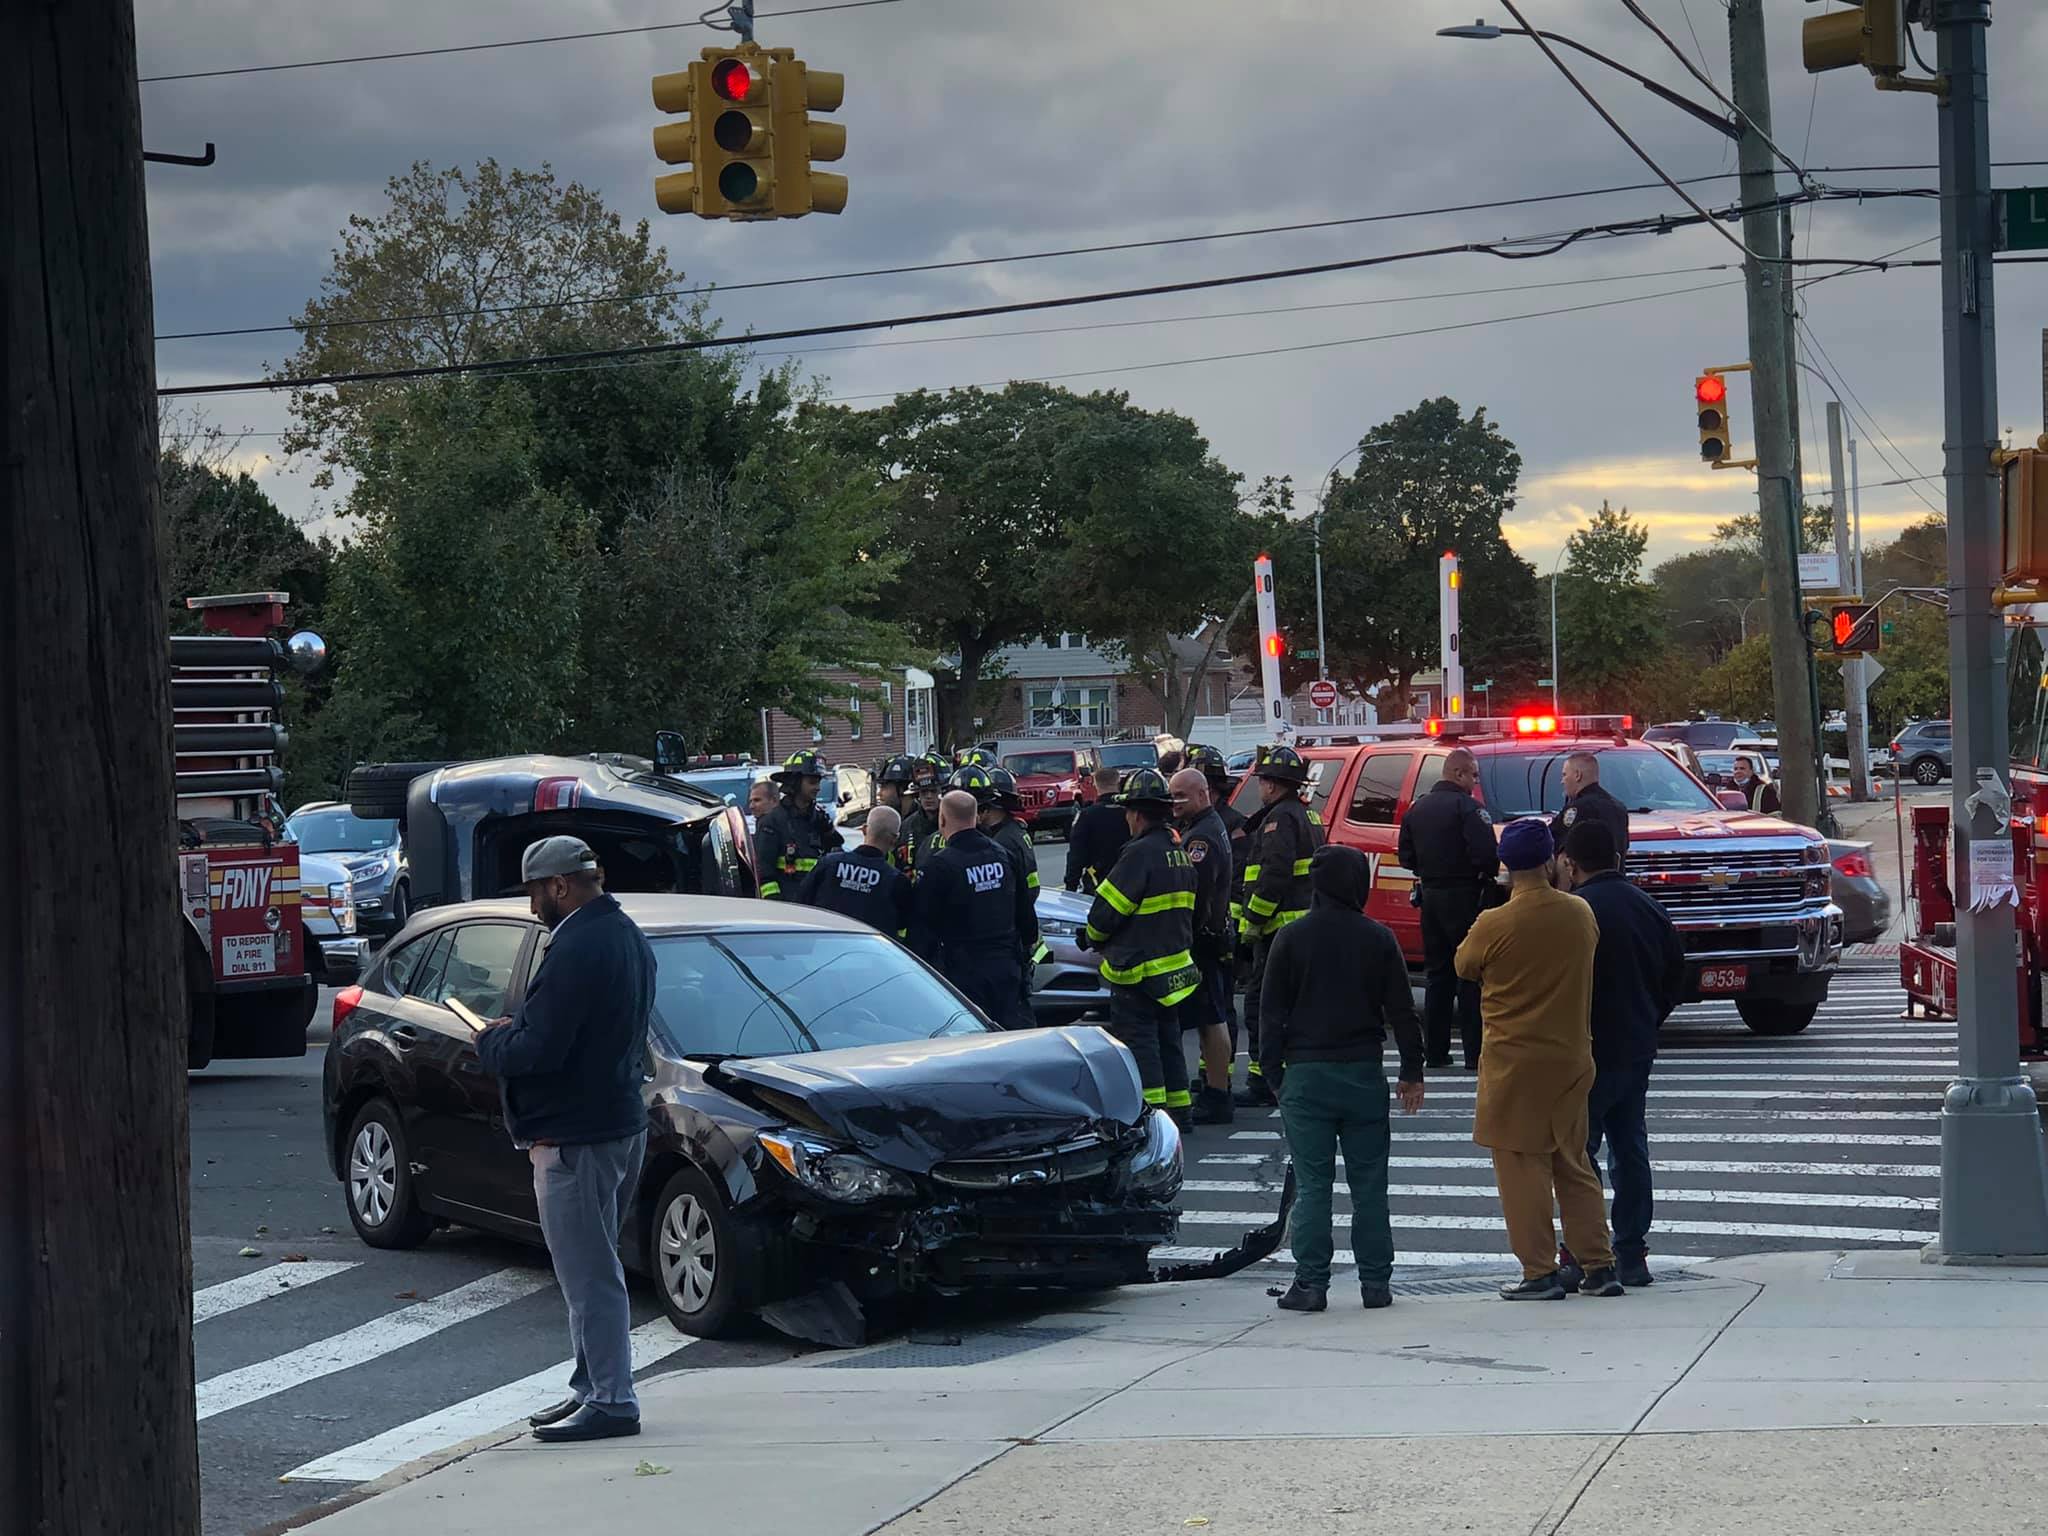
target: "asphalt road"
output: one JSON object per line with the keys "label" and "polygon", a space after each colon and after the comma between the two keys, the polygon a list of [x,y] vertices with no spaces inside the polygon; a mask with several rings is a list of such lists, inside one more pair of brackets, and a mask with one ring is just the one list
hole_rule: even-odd
{"label": "asphalt road", "polygon": [[[558,1394],[569,1352],[561,1307],[542,1253],[474,1233],[444,1231],[410,1254],[371,1250],[355,1239],[320,1142],[319,1077],[331,999],[324,995],[311,1051],[300,1061],[219,1064],[191,1077],[193,1250],[205,1529],[211,1536],[252,1531],[426,1453],[509,1423]],[[1691,1006],[1672,1019],[1652,1094],[1652,1133],[1660,1186],[1653,1263],[1776,1248],[1917,1246],[1936,1228],[1939,1098],[1955,1059],[1955,1026],[1900,1022],[1895,969],[1846,971],[1814,1027],[1797,1038],[1764,1041],[1743,1029],[1729,1004]],[[1393,1177],[1397,1251],[1416,1275],[1440,1266],[1501,1262],[1505,1251],[1484,1157],[1470,1142],[1471,1078],[1456,1072],[1435,1080],[1422,1115],[1397,1118]],[[1244,1110],[1234,1126],[1201,1130],[1190,1139],[1181,1252],[1211,1252],[1271,1218],[1284,1144],[1271,1113]],[[732,1344],[683,1343],[644,1286],[636,1293],[637,1344],[650,1372],[747,1367],[788,1358],[801,1347],[767,1333]],[[1041,878],[1057,883],[1065,845],[1040,845]],[[1348,1203],[1337,1199],[1339,1262],[1348,1257]],[[986,1309],[949,1325],[971,1328]]]}

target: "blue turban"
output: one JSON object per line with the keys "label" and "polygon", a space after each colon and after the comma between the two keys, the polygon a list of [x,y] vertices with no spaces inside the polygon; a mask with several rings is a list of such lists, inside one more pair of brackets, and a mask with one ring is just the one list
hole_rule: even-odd
{"label": "blue turban", "polygon": [[1555,848],[1549,825],[1541,819],[1531,817],[1514,821],[1504,828],[1499,839],[1500,858],[1509,871],[1523,871],[1543,867],[1552,857]]}

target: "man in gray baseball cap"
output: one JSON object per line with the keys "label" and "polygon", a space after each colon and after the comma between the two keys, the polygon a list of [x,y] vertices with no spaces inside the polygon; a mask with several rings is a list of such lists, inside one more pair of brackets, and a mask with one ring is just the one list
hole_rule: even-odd
{"label": "man in gray baseball cap", "polygon": [[653,952],[635,923],[603,888],[603,873],[593,849],[579,837],[554,836],[529,845],[522,860],[522,876],[533,913],[553,930],[548,949],[516,1015],[492,1022],[477,1038],[479,1058],[501,1083],[508,1128],[516,1144],[529,1151],[541,1226],[568,1310],[575,1364],[567,1400],[532,1417],[536,1439],[579,1442],[639,1433],[639,1408],[632,1381],[630,1301],[616,1244],[640,1175],[647,1137],[647,1113],[641,1093],[648,1020],[656,984]]}

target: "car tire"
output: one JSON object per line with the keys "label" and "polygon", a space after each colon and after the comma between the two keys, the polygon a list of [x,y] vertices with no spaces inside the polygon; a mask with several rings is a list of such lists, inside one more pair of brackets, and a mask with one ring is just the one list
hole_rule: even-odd
{"label": "car tire", "polygon": [[1752,1032],[1762,1036],[1779,1037],[1800,1034],[1809,1026],[1817,1014],[1819,1002],[1803,1003],[1760,1000],[1737,1000],[1739,1016]]}
{"label": "car tire", "polygon": [[412,913],[409,883],[401,879],[394,884],[388,908],[387,919],[390,931],[394,934],[403,928]]}
{"label": "car tire", "polygon": [[367,764],[352,769],[347,777],[345,797],[352,812],[358,817],[375,820],[396,820],[405,817],[408,788],[414,780],[450,765],[444,761]]}
{"label": "car tire", "polygon": [[422,1244],[435,1227],[435,1218],[419,1206],[414,1190],[404,1127],[396,1107],[387,1099],[376,1098],[363,1106],[352,1121],[342,1151],[342,1183],[350,1219],[357,1234],[367,1245],[382,1249],[410,1249]]}
{"label": "car tire", "polygon": [[665,1312],[676,1329],[698,1338],[728,1337],[762,1301],[760,1281],[761,1251],[757,1236],[732,1216],[722,1195],[705,1175],[693,1167],[684,1167],[669,1178],[654,1204],[648,1247],[649,1267]]}
{"label": "car tire", "polygon": [[1945,775],[1945,768],[1938,758],[1931,756],[1925,756],[1912,761],[1910,775],[1916,784],[1926,787],[1931,787],[1941,783]]}

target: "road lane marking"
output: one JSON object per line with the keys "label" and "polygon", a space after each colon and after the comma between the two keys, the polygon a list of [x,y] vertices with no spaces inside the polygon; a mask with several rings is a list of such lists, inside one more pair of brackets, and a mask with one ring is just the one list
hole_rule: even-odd
{"label": "road lane marking", "polygon": [[193,1323],[197,1325],[238,1309],[359,1267],[360,1261],[309,1261],[274,1264],[195,1291],[193,1295]]}
{"label": "road lane marking", "polygon": [[[361,1482],[376,1478],[422,1457],[514,1423],[564,1397],[575,1360],[571,1359],[418,1418],[363,1441],[304,1463],[281,1475],[280,1481]],[[697,1340],[679,1332],[663,1317],[631,1331],[632,1367],[637,1372],[667,1359]]]}
{"label": "road lane marking", "polygon": [[[1675,1130],[1655,1132],[1660,1141],[1688,1145],[1777,1145],[1921,1146],[1939,1147],[1940,1135],[1857,1133],[1818,1133],[1812,1134],[1717,1132],[1690,1132]],[[1400,1132],[1400,1139],[1405,1145],[1420,1142],[1450,1142],[1470,1144],[1470,1136],[1421,1130]],[[1281,1134],[1276,1131],[1233,1131],[1231,1140],[1281,1141]]]}
{"label": "road lane marking", "polygon": [[554,1285],[547,1272],[506,1269],[297,1349],[202,1381],[197,1386],[197,1418],[203,1420],[321,1378],[356,1367]]}
{"label": "road lane marking", "polygon": [[[1935,1197],[1887,1196],[1826,1192],[1730,1189],[1726,1190],[1696,1190],[1658,1186],[1654,1190],[1657,1203],[1771,1205],[1834,1209],[1875,1209],[1912,1212],[1938,1211],[1939,1202]],[[1403,1199],[1462,1198],[1498,1198],[1491,1183],[1451,1184],[1388,1184],[1388,1197]],[[1275,1195],[1277,1187],[1270,1181],[1192,1180],[1183,1182],[1183,1192]]]}
{"label": "road lane marking", "polygon": [[[1926,1244],[1932,1229],[1901,1229],[1839,1225],[1687,1220],[1668,1220],[1658,1216],[1652,1227],[1658,1233],[1763,1238],[1807,1238],[1865,1244]],[[1398,1231],[1499,1231],[1499,1215],[1393,1214],[1392,1225]],[[1180,1221],[1185,1224],[1256,1228],[1273,1220],[1270,1211],[1182,1211]],[[1349,1214],[1333,1215],[1334,1224],[1348,1227],[1352,1222]]]}
{"label": "road lane marking", "polygon": [[[1770,1162],[1676,1159],[1653,1159],[1653,1172],[1679,1174],[1718,1173],[1802,1177],[1849,1177],[1867,1179],[1918,1178],[1939,1179],[1939,1164]],[[1490,1157],[1396,1157],[1389,1159],[1392,1168],[1466,1169],[1491,1172],[1493,1165]],[[1233,1166],[1278,1165],[1278,1153],[1217,1154],[1198,1159],[1202,1165]],[[1279,1189],[1278,1180],[1256,1186],[1261,1191]],[[1336,1165],[1344,1166],[1340,1155]]]}

